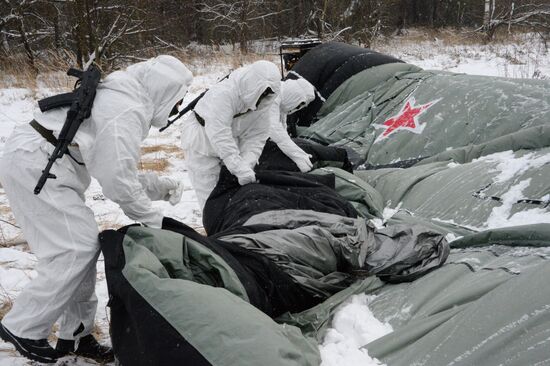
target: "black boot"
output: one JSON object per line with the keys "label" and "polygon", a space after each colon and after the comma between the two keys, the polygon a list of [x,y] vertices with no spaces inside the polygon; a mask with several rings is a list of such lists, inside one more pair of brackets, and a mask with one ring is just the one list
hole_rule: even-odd
{"label": "black boot", "polygon": [[60,356],[57,351],[52,348],[46,339],[34,340],[21,338],[14,335],[0,323],[0,338],[7,342],[12,343],[20,354],[29,359],[43,363],[55,363]]}
{"label": "black boot", "polygon": [[100,345],[94,337],[90,334],[81,338],[78,343],[78,347],[75,350],[75,340],[70,340],[58,339],[56,350],[59,354],[63,355],[72,354],[92,359],[101,363],[106,363],[114,361],[114,356],[112,348]]}

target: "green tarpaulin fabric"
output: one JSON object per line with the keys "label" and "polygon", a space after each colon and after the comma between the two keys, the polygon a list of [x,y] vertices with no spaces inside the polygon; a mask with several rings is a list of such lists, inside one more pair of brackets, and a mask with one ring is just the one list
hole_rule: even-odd
{"label": "green tarpaulin fabric", "polygon": [[[391,366],[421,365],[430,366],[453,365],[457,366],[476,365],[544,365],[550,361],[550,292],[545,290],[545,282],[550,274],[550,224],[517,227],[513,233],[507,228],[477,234],[457,241],[457,248],[452,253],[443,267],[413,282],[395,285],[385,284],[374,278],[368,278],[335,295],[318,306],[300,314],[288,314],[279,320],[302,327],[305,334],[316,336],[320,342],[332,316],[341,304],[354,294],[363,293],[376,296],[369,302],[369,308],[378,319],[389,322],[393,328],[393,332],[364,346],[370,355]],[[505,240],[507,245],[491,245]],[[537,247],[528,248],[531,243]]]}
{"label": "green tarpaulin fabric", "polygon": [[[356,75],[343,84],[328,98],[320,120],[301,133],[301,137],[314,139],[323,143],[350,147],[360,155],[361,161],[371,166],[385,165],[403,161],[434,156],[458,148],[463,158],[458,161],[463,163],[474,157],[502,151],[545,147],[549,146],[548,124],[550,120],[550,86],[548,81],[528,79],[511,79],[457,74],[439,71],[421,71],[409,65],[388,64],[371,68]],[[407,65],[409,70],[403,71]],[[459,149],[469,147],[465,151]]]}
{"label": "green tarpaulin fabric", "polygon": [[313,340],[321,341],[335,311],[355,293],[374,295],[368,306],[377,318],[389,322],[395,331],[363,347],[389,366],[428,365],[550,365],[550,292],[545,289],[550,273],[550,81],[484,77],[423,70],[408,64],[388,64],[367,69],[344,82],[328,99],[318,115],[322,118],[302,133],[301,137],[351,149],[362,166],[352,174],[334,167],[315,169],[314,174],[335,174],[337,192],[352,204],[369,228],[378,227],[381,233],[394,227],[426,227],[450,239],[452,251],[445,265],[410,283],[390,284],[371,276],[347,285],[356,278],[340,271],[342,264],[354,263],[376,245],[375,239],[359,244],[360,230],[346,238],[344,233],[323,229],[323,222],[305,215],[311,226],[291,233],[300,218],[300,212],[268,212],[252,217],[248,224],[282,224],[291,235],[282,239],[276,231],[254,235],[235,235],[224,238],[248,249],[262,252],[310,291],[330,298],[317,306],[298,314],[286,314],[273,321],[246,302],[246,295],[235,274],[214,253],[189,240],[148,228],[130,229],[124,248],[128,263],[123,272],[131,285],[214,365],[318,365],[321,359]]}
{"label": "green tarpaulin fabric", "polygon": [[444,266],[411,283],[396,285],[386,284],[370,279],[358,283],[309,311],[286,316],[284,320],[318,336],[319,341],[336,307],[356,292],[375,295],[368,305],[377,318],[393,325],[393,332],[365,346],[371,356],[376,357],[388,365],[550,365],[550,292],[544,290],[550,270],[550,106],[550,82],[542,80],[505,79],[420,70],[409,65],[388,64],[367,70],[351,78],[332,94],[319,114],[320,120],[300,134],[323,144],[348,147],[356,155],[355,162],[363,164],[351,175],[329,166],[316,171],[336,174],[336,190],[353,204],[359,213],[377,225],[420,224],[447,235],[453,250]]}
{"label": "green tarpaulin fabric", "polygon": [[130,284],[152,307],[214,366],[247,365],[251,366],[264,365],[314,366],[320,364],[320,357],[314,342],[303,336],[298,328],[286,325],[279,325],[266,315],[245,301],[247,297],[236,275],[222,259],[200,244],[179,234],[163,230],[140,227],[131,227],[127,232],[123,245],[126,262],[123,273]]}

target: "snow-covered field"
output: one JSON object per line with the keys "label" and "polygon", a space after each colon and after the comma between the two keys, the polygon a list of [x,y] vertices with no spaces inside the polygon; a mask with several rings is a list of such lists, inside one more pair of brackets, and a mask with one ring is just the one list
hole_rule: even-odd
{"label": "snow-covered field", "polygon": [[378,43],[375,50],[393,55],[409,63],[414,64],[425,69],[432,69],[477,75],[482,75],[515,78],[525,78],[550,79],[550,51],[545,48],[538,35],[530,33],[516,36],[514,42],[498,42],[484,45],[480,44],[463,44],[450,42],[434,37],[433,41],[422,40],[415,42],[410,40],[416,31],[412,31],[408,38],[395,38],[385,43]]}
{"label": "snow-covered field", "polygon": [[[527,36],[523,43],[488,45],[445,45],[441,40],[402,43],[398,40],[376,47],[381,51],[394,55],[406,61],[428,69],[437,69],[481,75],[550,79],[550,54],[544,52],[542,43],[533,42]],[[360,295],[354,297],[339,310],[323,342],[319,345],[324,366],[381,365],[378,361],[369,357],[367,351],[362,346],[383,335],[392,331],[391,326],[374,318],[368,307],[371,297]],[[29,251],[13,217],[4,191],[0,187],[0,315],[9,308],[10,303],[35,274],[33,268],[36,259]],[[160,170],[160,174],[171,175],[183,180],[187,187],[181,202],[174,207],[166,203],[156,203],[164,208],[166,214],[197,228],[201,227],[202,219],[195,195],[191,189],[179,147],[179,130],[177,124],[162,134],[154,129],[145,142],[142,164],[144,168]],[[39,85],[37,89],[11,88],[0,89],[0,149],[15,125],[30,122],[37,99],[45,95],[50,95],[59,91]],[[115,204],[105,199],[97,182],[93,181],[86,195],[87,204],[94,210],[98,224],[102,229],[122,226],[131,222]],[[229,71],[231,66],[223,65],[194,66],[195,79],[186,100],[190,100]],[[108,297],[102,258],[98,263],[98,281],[97,292],[99,299],[98,313],[96,317],[98,332],[103,342],[109,343],[108,329],[109,319],[106,305]],[[15,354],[14,348],[0,341],[0,366],[32,364]],[[94,365],[92,361],[64,358],[58,365]]]}

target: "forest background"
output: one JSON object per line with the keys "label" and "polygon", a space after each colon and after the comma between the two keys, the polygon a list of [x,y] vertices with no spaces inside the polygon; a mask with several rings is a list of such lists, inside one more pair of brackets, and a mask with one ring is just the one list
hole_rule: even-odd
{"label": "forest background", "polygon": [[372,48],[389,37],[406,35],[409,29],[421,29],[424,36],[435,38],[444,30],[449,34],[484,43],[518,32],[530,32],[539,35],[546,46],[550,39],[550,0],[318,0],[241,0],[235,1],[213,0],[154,0],[0,0],[0,71],[6,73],[23,68],[35,72],[65,69],[70,64],[84,65],[93,54],[104,69],[112,69],[163,53],[176,53],[182,58],[193,56],[205,56],[220,51],[240,54],[276,52],[276,44],[290,37],[317,37],[324,41],[337,40]]}

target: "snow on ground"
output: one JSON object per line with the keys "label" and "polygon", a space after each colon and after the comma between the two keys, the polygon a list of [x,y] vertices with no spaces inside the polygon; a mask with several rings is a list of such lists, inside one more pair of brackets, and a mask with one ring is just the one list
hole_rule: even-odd
{"label": "snow on ground", "polygon": [[[494,76],[550,78],[550,58],[541,51],[542,43],[526,39],[523,44],[449,46],[438,40],[433,42],[405,43],[398,40],[376,48],[377,50],[397,56],[408,62],[427,68]],[[337,313],[320,347],[324,366],[380,365],[379,361],[370,357],[365,346],[370,342],[392,331],[391,326],[377,320],[367,306],[373,297],[358,295],[350,299]],[[144,143],[143,167],[155,169],[168,163],[167,168],[159,173],[172,175],[183,180],[187,188],[184,192],[182,202],[175,206],[163,202],[155,203],[165,209],[166,214],[197,228],[201,228],[202,218],[194,193],[190,188],[182,154],[179,148],[179,122],[162,134],[154,130]],[[4,190],[0,187],[0,313],[36,273],[32,270],[36,259],[28,250],[11,212]],[[30,121],[37,98],[58,92],[39,83],[38,90],[19,88],[0,89],[0,150],[16,124]],[[87,203],[95,212],[98,225],[103,229],[122,226],[131,222],[115,204],[105,199],[97,182],[93,180],[86,196]],[[205,62],[190,68],[196,76],[185,101],[190,101],[202,91],[227,74],[232,66]],[[102,257],[98,263],[98,278],[97,293],[99,300],[98,313],[96,319],[102,343],[109,343],[108,330],[109,319],[106,305],[108,298]],[[11,346],[0,341],[0,366],[19,366],[32,364],[17,355]],[[497,179],[503,179],[518,174],[528,164],[539,164],[543,160],[518,161],[512,165],[506,156],[494,157],[505,162]],[[529,181],[517,182],[503,199],[502,212],[494,211],[494,225],[502,224],[501,218],[508,212],[506,202],[518,199]],[[68,357],[57,364],[83,366],[96,364],[90,361]],[[524,222],[523,213],[516,213],[506,224]],[[384,212],[384,219],[391,217],[398,209],[387,208]]]}
{"label": "snow on ground", "polygon": [[407,38],[396,37],[383,44],[377,44],[375,48],[379,51],[391,54],[409,63],[428,69],[442,70],[467,74],[519,78],[550,79],[550,58],[544,44],[537,33],[528,33],[514,36],[514,40],[506,43],[498,42],[483,44],[450,44],[444,40],[436,38],[432,41],[423,40],[413,43],[409,38],[414,36],[417,31],[412,30]]}

